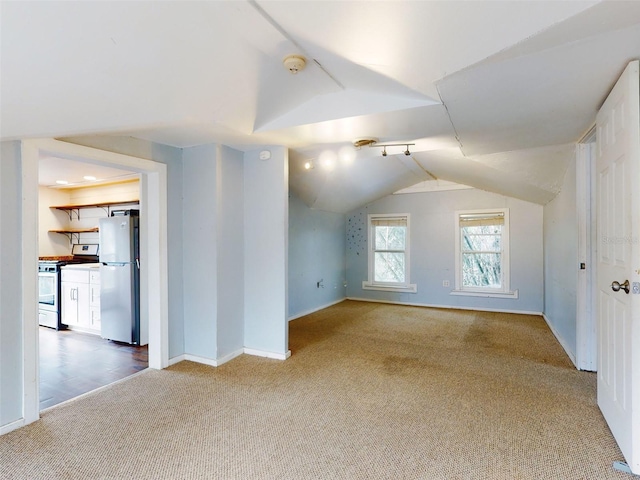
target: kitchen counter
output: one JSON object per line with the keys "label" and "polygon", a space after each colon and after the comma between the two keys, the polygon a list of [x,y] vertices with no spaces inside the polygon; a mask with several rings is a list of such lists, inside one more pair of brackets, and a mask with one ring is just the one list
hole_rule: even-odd
{"label": "kitchen counter", "polygon": [[85,270],[91,269],[98,268],[100,267],[101,263],[79,263],[77,264],[70,264],[62,267],[62,269]]}
{"label": "kitchen counter", "polygon": [[62,256],[40,256],[39,259],[41,261],[70,261],[73,259],[73,255],[64,255]]}

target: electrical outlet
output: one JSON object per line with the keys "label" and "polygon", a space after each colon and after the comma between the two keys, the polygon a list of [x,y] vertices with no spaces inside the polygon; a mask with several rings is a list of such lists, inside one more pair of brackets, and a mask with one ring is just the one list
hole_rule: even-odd
{"label": "electrical outlet", "polygon": [[443,280],[442,284],[444,288],[445,287],[449,287],[450,285],[450,284],[449,280]]}

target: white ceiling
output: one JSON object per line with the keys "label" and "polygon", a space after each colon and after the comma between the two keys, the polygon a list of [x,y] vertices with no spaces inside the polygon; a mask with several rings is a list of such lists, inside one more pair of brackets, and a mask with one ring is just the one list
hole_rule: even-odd
{"label": "white ceiling", "polygon": [[127,180],[138,177],[137,173],[130,171],[63,158],[51,156],[43,156],[39,161],[39,185],[63,189],[84,187]]}
{"label": "white ceiling", "polygon": [[[575,142],[593,125],[595,113],[627,62],[640,56],[640,2],[597,1],[441,2],[422,1],[342,2],[308,1],[145,2],[1,2],[1,39],[0,134],[2,139],[96,134],[133,136],[179,147],[215,142],[246,150],[281,144],[290,148],[290,186],[310,207],[344,213],[392,192],[432,179],[464,184],[542,204],[556,196]],[[377,137],[381,143],[414,143],[411,156],[397,155],[381,156],[379,147],[356,150],[348,146],[358,137]],[[283,68],[281,59],[293,53],[308,57],[307,68],[294,77]],[[305,171],[301,164],[311,159],[316,167]]]}

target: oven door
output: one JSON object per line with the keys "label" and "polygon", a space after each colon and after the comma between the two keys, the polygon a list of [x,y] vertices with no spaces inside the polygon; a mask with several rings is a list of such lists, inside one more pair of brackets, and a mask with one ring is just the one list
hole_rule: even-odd
{"label": "oven door", "polygon": [[59,303],[58,292],[58,272],[39,272],[38,276],[39,280],[39,309],[54,312],[58,312]]}

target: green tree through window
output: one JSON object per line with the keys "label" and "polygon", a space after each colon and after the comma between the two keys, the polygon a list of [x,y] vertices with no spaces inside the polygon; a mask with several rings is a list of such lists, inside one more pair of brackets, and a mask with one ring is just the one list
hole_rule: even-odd
{"label": "green tree through window", "polygon": [[458,250],[459,259],[457,289],[468,290],[503,291],[508,290],[508,279],[505,272],[505,263],[508,258],[508,245],[505,241],[508,237],[508,226],[506,222],[507,212],[506,208],[495,211],[480,211],[458,212]]}
{"label": "green tree through window", "polygon": [[405,283],[405,257],[406,235],[406,226],[396,226],[376,225],[373,227],[375,232],[374,261],[374,282],[382,282]]}

